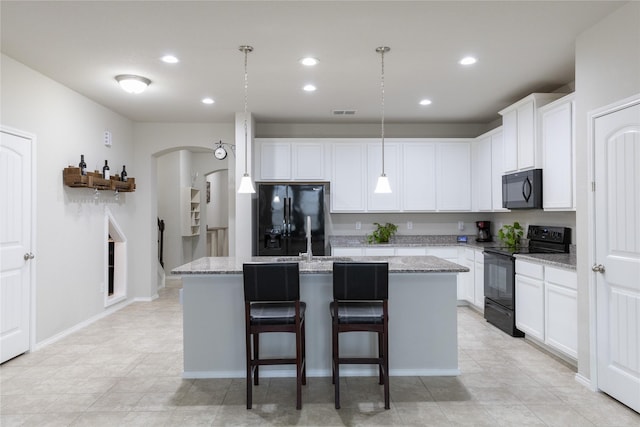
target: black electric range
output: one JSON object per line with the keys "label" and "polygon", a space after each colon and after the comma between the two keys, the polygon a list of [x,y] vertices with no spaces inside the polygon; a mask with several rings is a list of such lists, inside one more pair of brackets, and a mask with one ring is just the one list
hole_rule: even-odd
{"label": "black electric range", "polygon": [[530,225],[528,229],[527,238],[529,242],[528,247],[512,248],[502,246],[488,247],[484,248],[484,263],[485,319],[505,332],[515,337],[523,337],[524,333],[515,327],[515,261],[514,254],[535,253],[568,253],[571,240],[571,229],[565,227],[543,226]]}

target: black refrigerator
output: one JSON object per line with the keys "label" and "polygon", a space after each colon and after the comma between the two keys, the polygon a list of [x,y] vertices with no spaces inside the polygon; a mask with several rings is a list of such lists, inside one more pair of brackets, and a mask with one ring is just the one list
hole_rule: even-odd
{"label": "black refrigerator", "polygon": [[324,193],[325,189],[323,184],[257,184],[257,230],[257,256],[296,256],[306,251],[306,218],[310,216],[311,220],[312,251],[313,255],[325,255],[324,206]]}

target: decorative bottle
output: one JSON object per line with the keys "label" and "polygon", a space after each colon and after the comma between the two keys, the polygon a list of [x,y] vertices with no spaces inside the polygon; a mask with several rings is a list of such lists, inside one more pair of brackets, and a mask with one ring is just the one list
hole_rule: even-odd
{"label": "decorative bottle", "polygon": [[121,181],[126,182],[127,180],[127,173],[125,167],[125,165],[123,165],[122,172],[121,171],[120,177]]}
{"label": "decorative bottle", "polygon": [[81,159],[79,165],[79,167],[81,175],[86,175],[86,170],[87,166],[84,159],[84,155],[82,153],[81,155]]}
{"label": "decorative bottle", "polygon": [[105,159],[105,164],[102,171],[103,171],[103,179],[108,180],[110,179],[110,169],[108,165],[108,161],[106,160]]}

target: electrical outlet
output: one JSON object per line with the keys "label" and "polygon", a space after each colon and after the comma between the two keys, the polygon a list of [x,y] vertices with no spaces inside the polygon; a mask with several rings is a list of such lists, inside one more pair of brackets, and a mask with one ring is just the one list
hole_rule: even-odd
{"label": "electrical outlet", "polygon": [[413,228],[413,223],[412,221],[408,221],[407,224],[407,228],[408,230],[412,230]]}
{"label": "electrical outlet", "polygon": [[464,222],[462,221],[458,221],[458,229],[459,231],[463,231],[464,229]]}
{"label": "electrical outlet", "polygon": [[104,132],[104,145],[108,147],[111,147],[112,145],[112,135],[110,131],[106,130]]}
{"label": "electrical outlet", "polygon": [[355,225],[355,229],[358,230],[360,230],[362,226],[361,222],[360,221],[356,221]]}

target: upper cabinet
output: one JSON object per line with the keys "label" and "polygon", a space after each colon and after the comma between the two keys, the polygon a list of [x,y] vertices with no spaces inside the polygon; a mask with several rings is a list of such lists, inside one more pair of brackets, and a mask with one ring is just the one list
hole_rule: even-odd
{"label": "upper cabinet", "polygon": [[321,181],[328,180],[329,176],[326,165],[326,142],[320,140],[304,139],[296,140],[272,138],[256,139],[257,154],[256,169],[256,176],[258,180],[269,181],[288,181],[292,180],[305,181]]}
{"label": "upper cabinet", "polygon": [[504,172],[512,172],[540,167],[542,163],[540,145],[537,140],[537,112],[540,107],[563,96],[565,94],[548,94],[534,93],[499,112],[503,116],[504,160]]}
{"label": "upper cabinet", "polygon": [[545,106],[540,109],[540,132],[542,148],[543,165],[543,209],[548,210],[575,210],[575,166],[574,107],[575,103],[573,93]]}
{"label": "upper cabinet", "polygon": [[401,178],[402,178],[400,192],[402,210],[407,212],[436,211],[436,143],[428,142],[407,142],[402,145]]}
{"label": "upper cabinet", "polygon": [[473,160],[472,164],[473,186],[473,190],[472,203],[474,211],[492,211],[492,196],[493,192],[492,183],[492,143],[490,134],[484,134],[476,139],[473,143],[472,150],[472,156]]}
{"label": "upper cabinet", "polygon": [[337,142],[332,144],[331,156],[332,170],[330,194],[331,194],[331,212],[362,212],[366,210],[366,163],[366,145],[360,142]]}
{"label": "upper cabinet", "polygon": [[471,155],[470,144],[467,140],[463,142],[442,142],[438,143],[437,160],[437,208],[440,211],[471,211]]}

